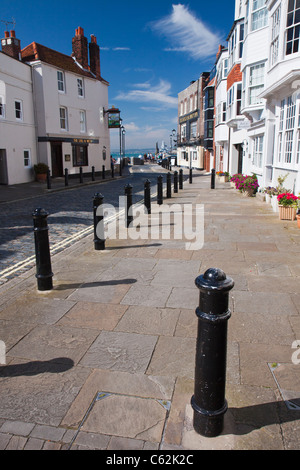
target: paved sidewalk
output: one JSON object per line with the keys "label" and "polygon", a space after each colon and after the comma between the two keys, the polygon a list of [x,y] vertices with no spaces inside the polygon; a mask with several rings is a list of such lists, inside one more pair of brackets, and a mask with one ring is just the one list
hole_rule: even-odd
{"label": "paved sidewalk", "polygon": [[[244,198],[227,184],[216,183],[216,190],[210,190],[210,176],[199,175],[163,204],[205,204],[205,242],[202,250],[186,250],[186,240],[174,240],[172,220],[170,239],[107,239],[105,252],[94,251],[93,237],[89,236],[53,257],[54,289],[47,293],[37,292],[34,268],[1,286],[0,338],[7,346],[7,365],[0,367],[0,449],[33,449],[172,450],[235,449],[294,450],[300,448],[300,375],[295,341],[300,339],[300,262],[300,231],[295,222],[280,221],[270,206],[256,198]],[[222,435],[215,438],[204,438],[193,431],[190,400],[194,390],[195,349],[197,329],[195,310],[199,301],[199,292],[194,283],[196,277],[211,267],[219,267],[236,282],[230,294],[231,317],[229,323],[226,397],[229,406]],[[160,226],[156,201],[152,205],[152,226]],[[140,229],[147,227],[148,215],[140,219]]]}

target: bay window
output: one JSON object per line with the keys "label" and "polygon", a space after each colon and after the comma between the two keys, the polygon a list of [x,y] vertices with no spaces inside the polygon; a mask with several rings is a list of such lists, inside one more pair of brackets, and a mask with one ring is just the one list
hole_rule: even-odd
{"label": "bay window", "polygon": [[286,28],[287,26],[286,33],[286,55],[290,55],[299,51],[299,44],[300,22],[300,0],[289,0],[288,3],[287,21]]}
{"label": "bay window", "polygon": [[267,25],[268,19],[268,11],[265,4],[265,0],[253,0],[252,16],[251,20],[251,31],[254,31],[263,27]]}

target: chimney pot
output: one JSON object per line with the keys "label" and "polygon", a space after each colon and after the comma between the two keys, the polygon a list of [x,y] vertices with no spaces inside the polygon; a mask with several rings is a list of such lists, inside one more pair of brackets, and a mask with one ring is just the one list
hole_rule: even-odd
{"label": "chimney pot", "polygon": [[13,30],[10,31],[10,36],[13,38],[15,38],[15,31]]}
{"label": "chimney pot", "polygon": [[5,31],[5,38],[9,38],[10,36],[9,31]]}

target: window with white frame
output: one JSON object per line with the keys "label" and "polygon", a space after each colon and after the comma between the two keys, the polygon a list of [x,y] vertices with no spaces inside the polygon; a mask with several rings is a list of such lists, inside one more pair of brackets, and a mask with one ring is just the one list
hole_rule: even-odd
{"label": "window with white frame", "polygon": [[0,118],[5,118],[5,109],[4,100],[2,96],[0,96]]}
{"label": "window with white frame", "polygon": [[19,100],[15,100],[15,116],[16,120],[21,121],[23,120],[23,108],[22,101]]}
{"label": "window with white frame", "polygon": [[30,149],[24,149],[24,167],[30,167],[31,165],[31,153]]}
{"label": "window with white frame", "polygon": [[194,139],[197,137],[197,121],[195,121],[190,123],[190,137]]}
{"label": "window with white frame", "polygon": [[253,140],[253,165],[258,168],[262,168],[263,156],[263,152],[264,136],[262,135],[258,136],[256,136]]}
{"label": "window with white frame", "polygon": [[296,103],[294,97],[290,96],[287,100],[286,108],[285,131],[285,140],[284,163],[292,163],[293,147],[294,130],[295,122]]}
{"label": "window with white frame", "polygon": [[250,67],[249,86],[249,104],[252,105],[260,104],[263,101],[257,97],[260,94],[264,87],[264,64],[257,64],[259,65],[252,66]]}
{"label": "window with white frame", "polygon": [[227,119],[229,119],[232,117],[233,113],[234,95],[235,87],[234,85],[228,90],[227,95]]}
{"label": "window with white frame", "polygon": [[83,98],[84,96],[84,86],[83,79],[79,78],[77,80],[77,84],[78,96]]}
{"label": "window with white frame", "polygon": [[281,5],[279,5],[279,6],[273,14],[271,19],[272,23],[272,28],[271,47],[271,51],[270,55],[271,65],[273,65],[278,62],[279,46],[279,39],[280,25]]}
{"label": "window with white frame", "polygon": [[222,102],[218,104],[217,108],[216,125],[220,124],[224,122],[226,122],[226,102]]}
{"label": "window with white frame", "polygon": [[295,94],[281,101],[279,118],[278,139],[278,147],[277,154],[279,163],[284,166],[286,165],[289,167],[294,164],[299,164],[300,154],[300,114],[299,116],[300,111],[298,107],[298,113],[296,118],[297,105],[296,94]]}
{"label": "window with white frame", "polygon": [[186,138],[186,123],[185,123],[181,125],[181,138],[184,142]]}
{"label": "window with white frame", "polygon": [[242,58],[243,51],[244,37],[244,23],[242,23],[240,24],[239,33],[239,58]]}
{"label": "window with white frame", "polygon": [[289,0],[288,3],[287,21],[286,38],[286,55],[288,55],[299,52],[300,21],[300,0]]}
{"label": "window with white frame", "polygon": [[80,132],[86,132],[86,112],[84,111],[80,111]]}
{"label": "window with white frame", "polygon": [[58,91],[62,93],[66,92],[65,91],[65,80],[64,73],[61,71],[57,71],[57,77]]}
{"label": "window with white frame", "polygon": [[193,96],[190,96],[190,107],[189,111],[191,112],[194,108]]}
{"label": "window with white frame", "polygon": [[252,12],[251,23],[251,31],[254,31],[259,29],[267,25],[268,19],[268,11],[267,9],[265,0],[253,0]]}
{"label": "window with white frame", "polygon": [[297,138],[297,142],[296,159],[296,164],[299,164],[300,162],[300,107],[299,105],[298,117],[298,121]]}
{"label": "window with white frame", "polygon": [[59,111],[60,115],[60,129],[63,130],[68,130],[68,119],[67,108],[63,107],[60,107]]}
{"label": "window with white frame", "polygon": [[281,162],[282,160],[283,140],[283,136],[284,120],[285,100],[283,100],[281,101],[280,112],[279,124],[278,143],[278,162]]}

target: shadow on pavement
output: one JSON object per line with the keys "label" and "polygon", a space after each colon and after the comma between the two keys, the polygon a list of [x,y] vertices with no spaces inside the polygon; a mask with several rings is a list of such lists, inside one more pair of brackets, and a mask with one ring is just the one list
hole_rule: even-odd
{"label": "shadow on pavement", "polygon": [[43,373],[62,373],[70,369],[74,366],[74,362],[70,359],[65,357],[61,357],[46,361],[34,361],[22,364],[14,364],[0,367],[0,377],[4,378],[5,377],[30,376],[37,375]]}

